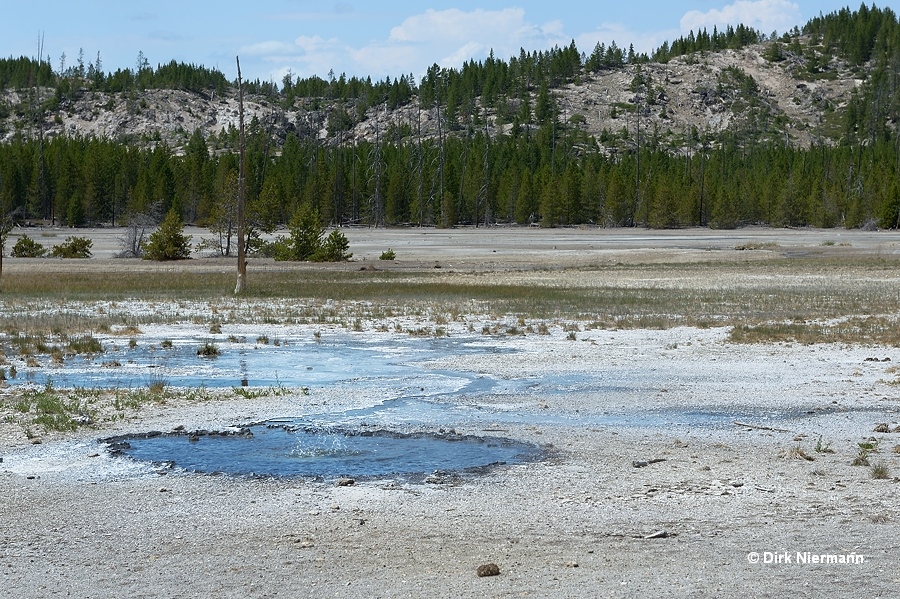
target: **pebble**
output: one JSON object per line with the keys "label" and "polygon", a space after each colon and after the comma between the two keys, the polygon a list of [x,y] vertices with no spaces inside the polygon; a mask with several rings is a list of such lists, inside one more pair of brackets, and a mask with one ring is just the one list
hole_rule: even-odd
{"label": "pebble", "polygon": [[479,566],[476,571],[477,577],[485,577],[496,576],[500,574],[500,570],[498,565],[494,563],[488,563]]}

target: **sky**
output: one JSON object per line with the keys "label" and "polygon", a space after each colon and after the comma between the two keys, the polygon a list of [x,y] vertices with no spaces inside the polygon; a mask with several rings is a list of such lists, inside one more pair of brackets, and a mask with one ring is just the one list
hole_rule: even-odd
{"label": "sky", "polygon": [[[498,2],[461,0],[427,2],[395,0],[364,2],[356,0],[219,0],[215,2],[184,0],[46,0],[40,1],[0,0],[0,57],[24,56],[49,58],[54,70],[75,65],[82,51],[85,63],[96,63],[98,52],[104,72],[136,67],[139,52],[154,66],[174,60],[219,69],[232,81],[237,77],[236,59],[239,55],[243,79],[280,82],[286,74],[302,77],[346,74],[378,80],[412,74],[418,81],[430,65],[458,68],[468,59],[484,60],[492,50],[497,58],[507,59],[523,49],[533,51],[566,46],[574,40],[579,50],[589,54],[599,41],[648,53],[666,41],[699,29],[743,23],[768,34],[802,25],[820,12],[826,14],[847,6],[855,11],[860,2],[829,0],[678,0],[567,2],[548,0],[511,0]],[[881,1],[874,4],[899,12],[900,0]]]}

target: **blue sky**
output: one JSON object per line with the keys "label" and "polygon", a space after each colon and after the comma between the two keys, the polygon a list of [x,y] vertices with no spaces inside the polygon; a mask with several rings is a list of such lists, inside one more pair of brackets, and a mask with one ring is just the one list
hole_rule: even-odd
{"label": "blue sky", "polygon": [[[541,0],[412,2],[397,0],[362,2],[351,0],[283,0],[194,2],[189,0],[119,0],[45,1],[4,0],[4,19],[0,21],[0,56],[37,56],[39,38],[43,35],[43,56],[58,70],[64,52],[67,65],[74,65],[82,48],[85,62],[94,62],[99,51],[104,71],[134,67],[141,51],[152,65],[173,60],[219,68],[230,80],[236,77],[235,56],[240,56],[243,78],[280,81],[284,74],[326,77],[329,71],[378,79],[412,73],[418,80],[431,63],[457,68],[468,58],[484,59],[492,49],[498,58],[507,58],[523,48],[530,51],[566,45],[574,39],[580,50],[589,53],[596,43],[615,40],[620,46],[648,52],[667,40],[699,28],[744,23],[768,33],[800,26],[812,17],[848,6],[855,10],[860,4],[830,0],[657,0],[641,2],[568,2]],[[898,0],[875,3],[897,11]]]}

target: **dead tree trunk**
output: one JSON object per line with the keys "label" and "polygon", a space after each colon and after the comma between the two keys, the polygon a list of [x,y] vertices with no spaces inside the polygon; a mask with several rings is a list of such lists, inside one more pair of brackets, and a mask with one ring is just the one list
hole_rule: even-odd
{"label": "dead tree trunk", "polygon": [[244,216],[245,190],[245,135],[243,101],[243,93],[239,57],[236,57],[239,107],[240,150],[237,216],[237,261],[237,281],[234,293],[238,296],[246,291],[246,268]]}

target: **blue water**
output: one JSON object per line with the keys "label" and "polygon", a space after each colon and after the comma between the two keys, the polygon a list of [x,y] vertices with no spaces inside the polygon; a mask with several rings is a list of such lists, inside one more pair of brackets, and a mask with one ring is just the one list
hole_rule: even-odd
{"label": "blue water", "polygon": [[[536,446],[495,437],[460,437],[449,432],[454,426],[493,435],[518,426],[653,427],[670,431],[733,426],[736,420],[765,424],[803,416],[751,408],[692,410],[673,408],[643,409],[637,399],[634,408],[596,412],[543,410],[527,398],[588,392],[601,396],[640,397],[662,386],[651,371],[637,374],[627,369],[598,369],[597,373],[499,379],[467,372],[428,369],[418,362],[450,355],[504,353],[514,360],[514,351],[473,338],[380,338],[373,341],[349,335],[325,342],[286,337],[276,345],[212,339],[221,353],[215,358],[198,357],[197,351],[209,338],[173,339],[172,347],[163,349],[161,340],[144,340],[136,347],[114,347],[110,341],[100,355],[71,359],[51,370],[24,368],[13,384],[29,381],[58,387],[135,388],[159,382],[178,387],[329,387],[364,389],[372,398],[370,406],[335,412],[324,406],[251,427],[252,436],[199,435],[192,442],[188,435],[137,436],[126,440],[131,445],[123,452],[133,459],[171,463],[188,471],[308,477],[338,477],[418,476],[437,470],[461,472],[501,463],[518,463],[541,455]],[[504,395],[524,403],[496,404]]]}
{"label": "blue water", "polygon": [[252,435],[201,435],[193,437],[183,434],[128,439],[124,453],[135,459],[157,462],[170,462],[179,468],[193,472],[294,477],[330,478],[337,477],[374,478],[391,476],[410,477],[422,476],[435,471],[462,473],[495,465],[521,462],[539,457],[541,453],[537,446],[505,439],[469,437],[429,433],[399,434],[382,431],[365,432],[312,429],[300,429],[270,424],[248,427]]}
{"label": "blue water", "polygon": [[160,342],[115,348],[111,343],[104,343],[104,352],[93,356],[79,356],[67,360],[62,366],[49,369],[22,368],[10,385],[28,382],[44,385],[49,381],[56,387],[111,388],[136,388],[159,382],[172,386],[217,388],[235,386],[262,387],[313,387],[341,383],[367,388],[391,386],[414,389],[421,394],[438,394],[456,391],[474,382],[475,376],[453,372],[425,371],[407,366],[407,362],[454,354],[495,352],[499,350],[459,339],[404,339],[373,342],[346,336],[337,341],[319,342],[308,340],[287,339],[279,344],[232,343],[226,340],[211,340],[221,353],[216,357],[199,357],[196,352],[208,339],[173,340],[172,347],[163,348]]}

